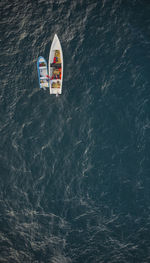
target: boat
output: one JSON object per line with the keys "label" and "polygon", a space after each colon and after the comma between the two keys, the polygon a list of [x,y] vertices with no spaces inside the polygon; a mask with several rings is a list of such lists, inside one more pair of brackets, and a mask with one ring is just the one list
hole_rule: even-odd
{"label": "boat", "polygon": [[55,34],[51,46],[49,56],[49,64],[48,62],[49,68],[49,78],[50,76],[49,84],[50,94],[54,94],[58,95],[62,93],[62,89],[63,73],[63,57],[62,48],[59,40],[57,34]]}
{"label": "boat", "polygon": [[48,75],[47,63],[45,59],[43,59],[45,58],[41,56],[38,58],[37,65],[38,75],[40,88],[47,89],[45,88],[49,88],[49,84]]}

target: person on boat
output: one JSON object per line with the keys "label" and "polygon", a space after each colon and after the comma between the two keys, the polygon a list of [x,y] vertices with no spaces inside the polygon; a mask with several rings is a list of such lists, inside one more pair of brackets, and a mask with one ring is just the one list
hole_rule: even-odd
{"label": "person on boat", "polygon": [[52,78],[48,75],[45,76],[49,79],[50,79]]}
{"label": "person on boat", "polygon": [[56,61],[56,57],[54,57],[53,62],[55,65]]}
{"label": "person on boat", "polygon": [[47,81],[54,79],[54,76],[50,77],[49,75],[46,75],[47,79]]}

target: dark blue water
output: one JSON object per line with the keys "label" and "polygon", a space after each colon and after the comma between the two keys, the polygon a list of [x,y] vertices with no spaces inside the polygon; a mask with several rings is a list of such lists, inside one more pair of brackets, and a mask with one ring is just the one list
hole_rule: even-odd
{"label": "dark blue water", "polygon": [[[1,78],[0,91],[0,262],[25,263],[33,262],[50,263],[150,263],[150,1],[142,0],[125,1],[121,0],[82,0],[78,1],[60,0],[40,0],[36,1],[2,0],[0,4],[0,17],[1,53],[0,74]],[[44,91],[39,89],[36,64],[38,56],[43,56],[48,60],[50,46],[56,32],[62,45],[64,60],[64,71],[63,94],[57,98],[49,95],[49,91]]]}

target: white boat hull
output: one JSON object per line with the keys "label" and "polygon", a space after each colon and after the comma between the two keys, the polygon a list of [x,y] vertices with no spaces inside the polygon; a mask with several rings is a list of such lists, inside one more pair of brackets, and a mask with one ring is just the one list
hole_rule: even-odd
{"label": "white boat hull", "polygon": [[57,35],[55,34],[50,50],[49,57],[49,64],[48,62],[49,69],[49,73],[50,79],[49,84],[50,94],[54,94],[59,95],[57,94],[62,94],[62,90],[63,74],[63,55],[61,45]]}
{"label": "white boat hull", "polygon": [[45,59],[43,59],[45,58],[41,56],[38,58],[37,65],[38,75],[40,88],[47,89],[45,88],[49,87],[49,83],[47,78],[48,72],[47,67],[47,63]]}

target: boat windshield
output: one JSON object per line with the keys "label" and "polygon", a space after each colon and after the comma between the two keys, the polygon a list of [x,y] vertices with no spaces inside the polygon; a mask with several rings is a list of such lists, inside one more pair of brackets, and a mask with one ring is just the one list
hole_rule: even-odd
{"label": "boat windshield", "polygon": [[51,63],[50,66],[54,68],[61,68],[61,63]]}

